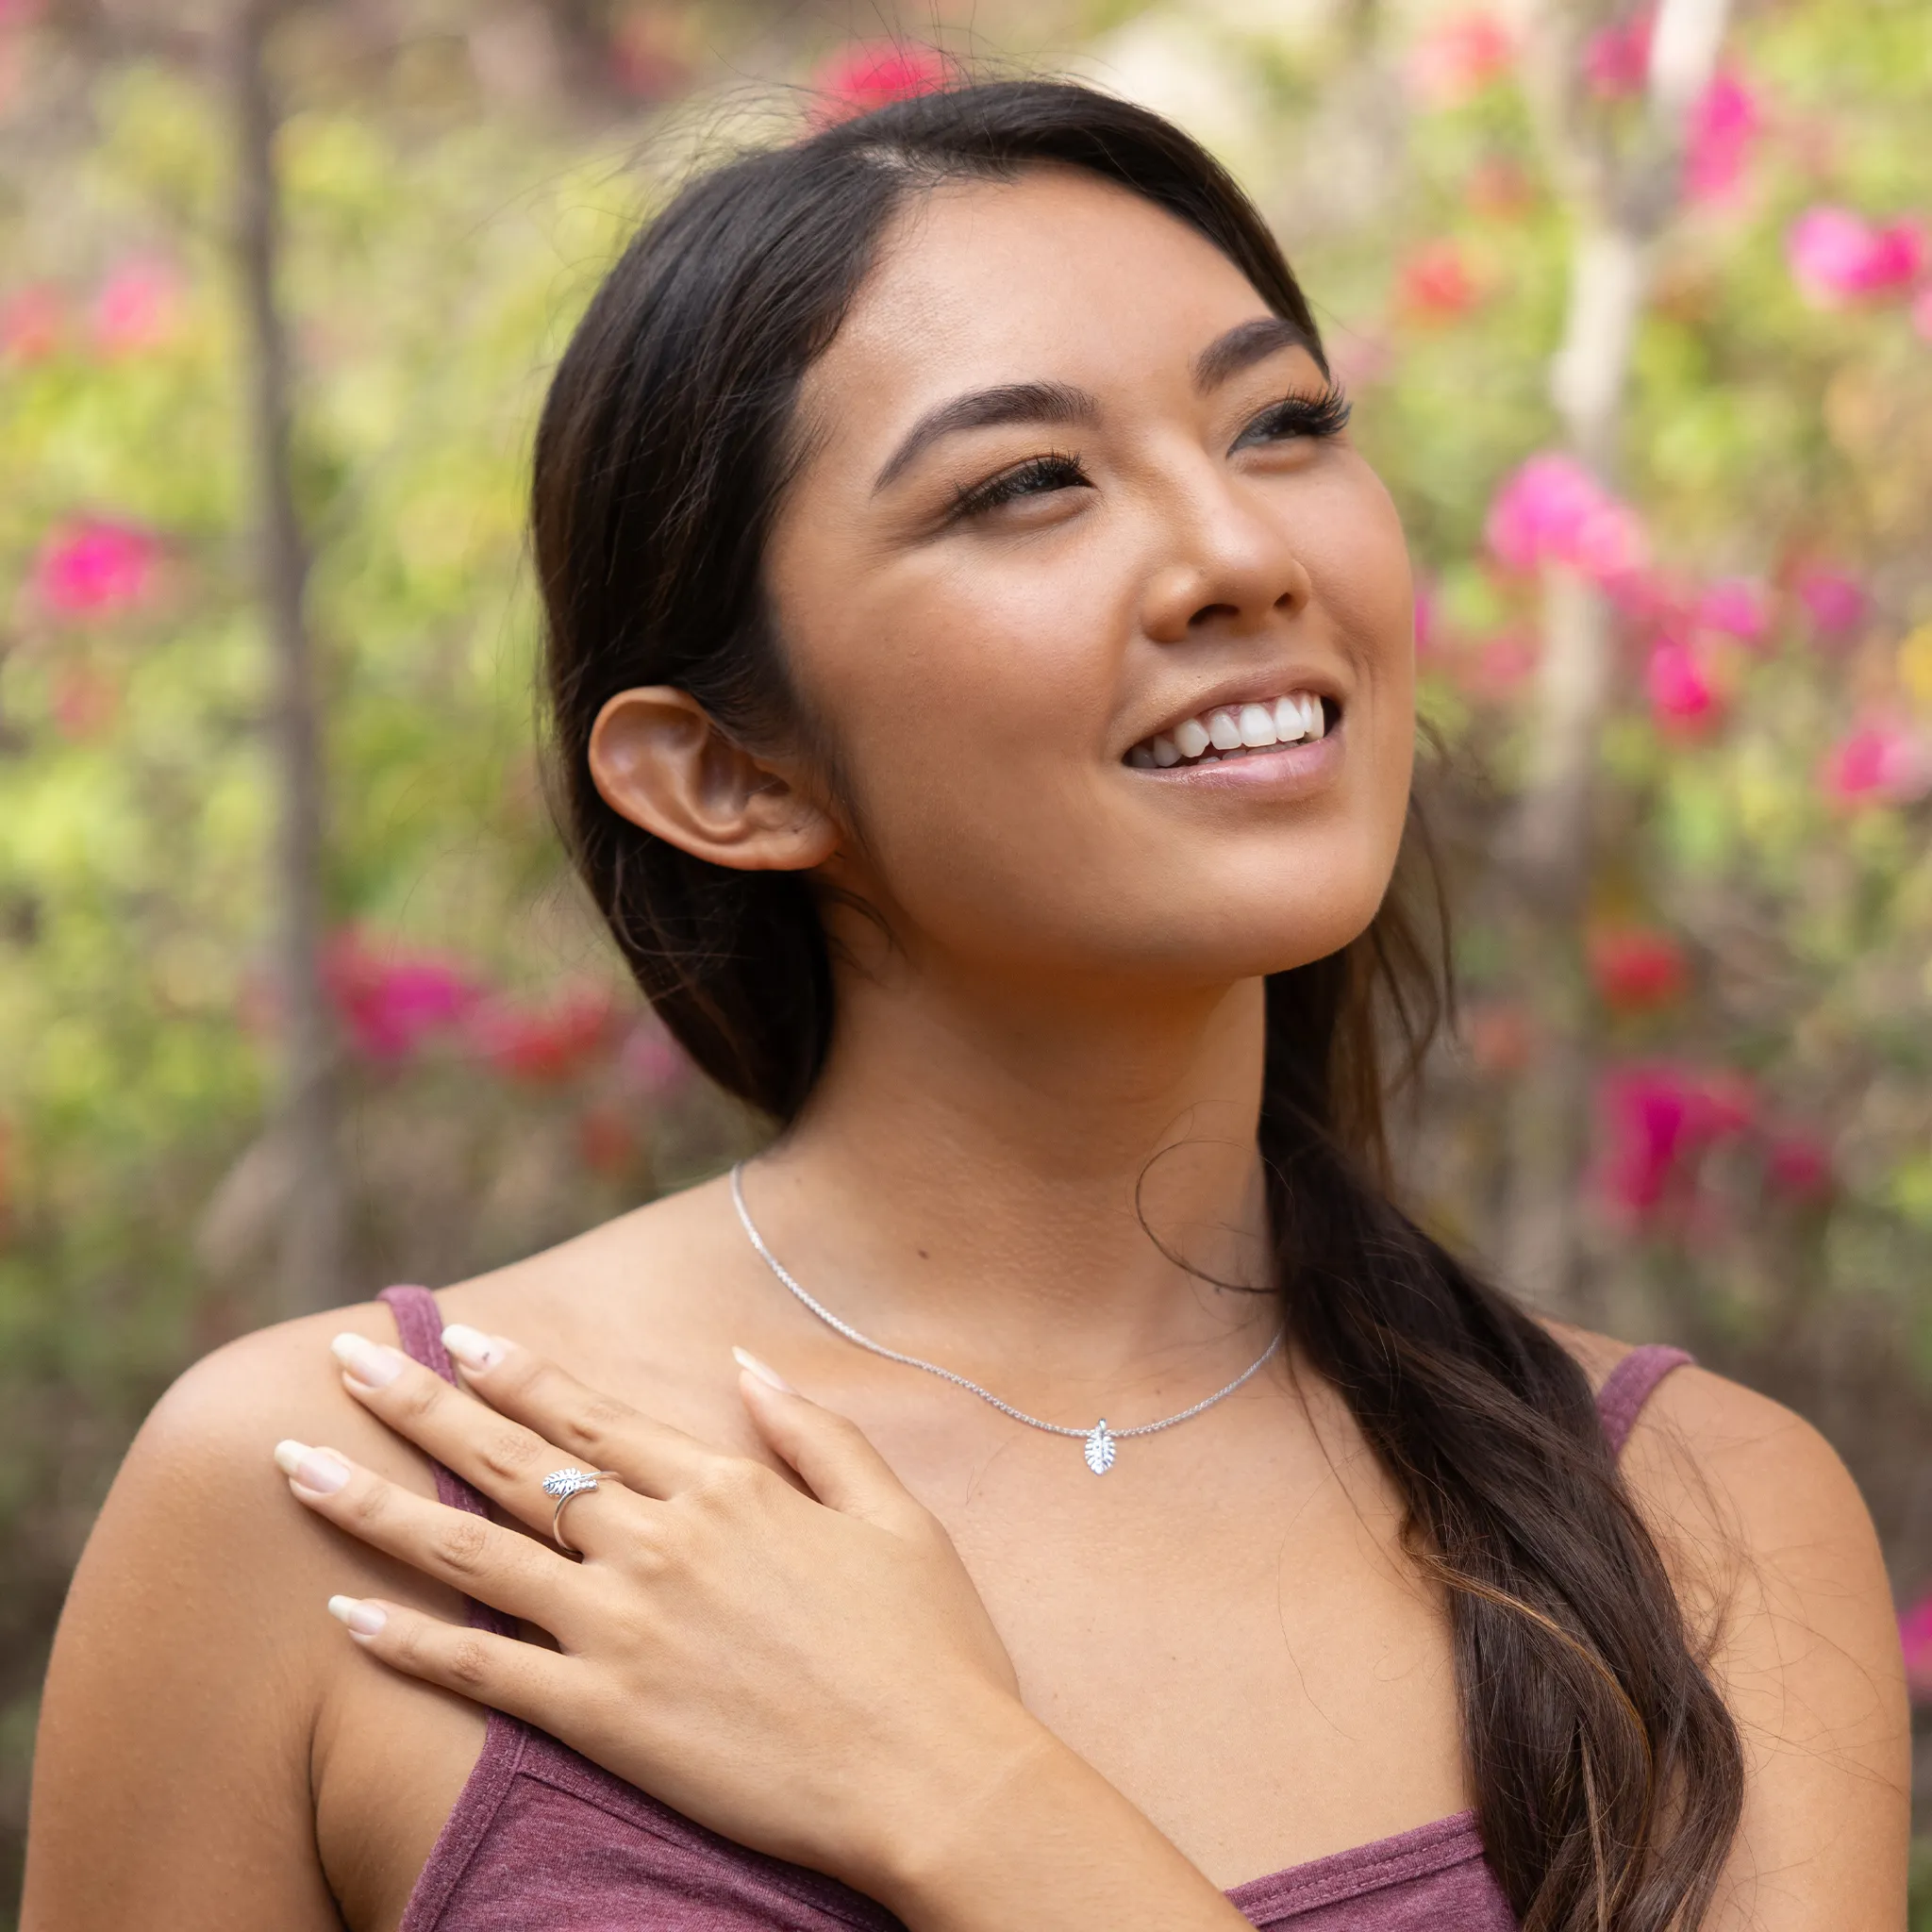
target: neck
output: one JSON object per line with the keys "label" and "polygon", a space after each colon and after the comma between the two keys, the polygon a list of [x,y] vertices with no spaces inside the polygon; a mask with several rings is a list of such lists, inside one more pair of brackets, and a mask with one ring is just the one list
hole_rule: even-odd
{"label": "neck", "polygon": [[832,1310],[887,1345],[1012,1379],[1017,1366],[1044,1379],[1181,1372],[1264,1345],[1277,1320],[1270,1295],[1270,1240],[1256,1140],[1263,1053],[1263,982],[1134,999],[1004,982],[983,971],[954,980],[905,971],[852,974],[842,986],[835,1047],[807,1113],[746,1179],[751,1210],[775,1253]]}

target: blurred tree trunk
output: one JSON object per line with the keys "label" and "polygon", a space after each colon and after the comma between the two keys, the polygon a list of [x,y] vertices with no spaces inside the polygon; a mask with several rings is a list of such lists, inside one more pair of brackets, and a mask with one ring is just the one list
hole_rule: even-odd
{"label": "blurred tree trunk", "polygon": [[270,740],[279,789],[275,869],[277,986],[283,1055],[276,1117],[271,1126],[286,1174],[276,1297],[282,1315],[328,1306],[344,1292],[346,1199],[340,1144],[335,1029],[321,962],[325,929],[325,791],[322,719],[316,657],[304,616],[308,561],[298,518],[291,467],[291,369],[287,335],[276,291],[279,199],[274,151],[278,111],[266,63],[266,42],[281,0],[240,0],[233,19],[231,85],[237,141],[236,242],[250,360],[249,418],[258,581],[273,652],[275,672]]}
{"label": "blurred tree trunk", "polygon": [[[1573,572],[1552,566],[1545,575],[1541,659],[1525,778],[1504,845],[1515,899],[1513,953],[1540,1042],[1511,1098],[1501,1261],[1507,1279],[1552,1313],[1589,1315],[1581,1274],[1581,1197],[1589,1139],[1593,1009],[1583,956],[1583,927],[1591,879],[1599,741],[1613,686],[1616,619],[1602,591]],[[1729,0],[1663,0],[1655,19],[1641,123],[1632,141],[1618,143],[1604,108],[1584,96],[1584,36],[1602,17],[1580,0],[1545,0],[1532,21],[1524,74],[1550,169],[1569,209],[1574,237],[1564,340],[1551,366],[1551,392],[1571,454],[1613,488],[1625,389],[1655,242],[1676,207],[1689,111],[1712,77]]]}

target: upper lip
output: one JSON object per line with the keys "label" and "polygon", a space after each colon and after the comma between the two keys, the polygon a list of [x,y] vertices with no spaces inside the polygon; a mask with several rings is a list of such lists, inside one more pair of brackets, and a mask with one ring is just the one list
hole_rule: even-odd
{"label": "upper lip", "polygon": [[1264,704],[1290,693],[1307,691],[1341,706],[1345,694],[1335,674],[1309,666],[1289,665],[1278,670],[1251,672],[1232,676],[1203,691],[1167,713],[1164,722],[1149,726],[1130,741],[1130,745],[1144,743],[1160,735],[1169,735],[1189,718],[1201,717],[1224,707],[1237,708],[1249,703]]}

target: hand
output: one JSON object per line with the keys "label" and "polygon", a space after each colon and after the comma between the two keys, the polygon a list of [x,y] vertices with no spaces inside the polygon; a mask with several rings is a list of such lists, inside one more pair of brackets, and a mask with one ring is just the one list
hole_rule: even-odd
{"label": "hand", "polygon": [[[1010,1660],[943,1528],[905,1489],[854,1424],[799,1395],[745,1357],[740,1392],[758,1434],[808,1488],[808,1495],[759,1461],[717,1451],[590,1389],[522,1348],[458,1327],[446,1335],[473,1397],[393,1349],[347,1334],[334,1343],[349,1392],[384,1423],[472,1483],[543,1541],[426,1499],[328,1451],[285,1441],[275,1453],[298,1501],[337,1526],[431,1576],[553,1635],[560,1650],[455,1625],[391,1602],[331,1600],[358,1642],[388,1665],[540,1725],[607,1769],[728,1837],[886,1895],[895,1873],[956,1825],[976,1793],[1008,1786],[1053,1740],[1022,1708]],[[573,1562],[549,1541],[556,1505],[541,1478],[570,1464],[620,1473],[569,1504],[561,1532],[583,1558]]]}

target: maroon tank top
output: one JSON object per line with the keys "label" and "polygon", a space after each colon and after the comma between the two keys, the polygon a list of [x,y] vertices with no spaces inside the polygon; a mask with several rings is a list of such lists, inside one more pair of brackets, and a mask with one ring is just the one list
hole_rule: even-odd
{"label": "maroon tank top", "polygon": [[[725,1840],[602,1769],[543,1732],[492,1710],[480,1757],[411,1893],[399,1932],[904,1932],[895,1916],[839,1882]],[[1518,1923],[1486,1863],[1473,1812],[1466,1812],[1245,1883],[1226,1895],[1254,1926],[1309,1932],[1519,1932]],[[1691,1358],[1677,1349],[1638,1347],[1617,1365],[1599,1392],[1598,1407],[1612,1453],[1620,1453],[1638,1414],[1661,1377]],[[432,1294],[420,1287],[385,1290],[407,1353],[453,1382],[456,1374],[440,1340],[441,1318]],[[447,1506],[483,1514],[485,1499],[467,1482],[437,1464],[437,1493]],[[514,1623],[484,1605],[471,1604],[471,1624],[514,1635]]]}

